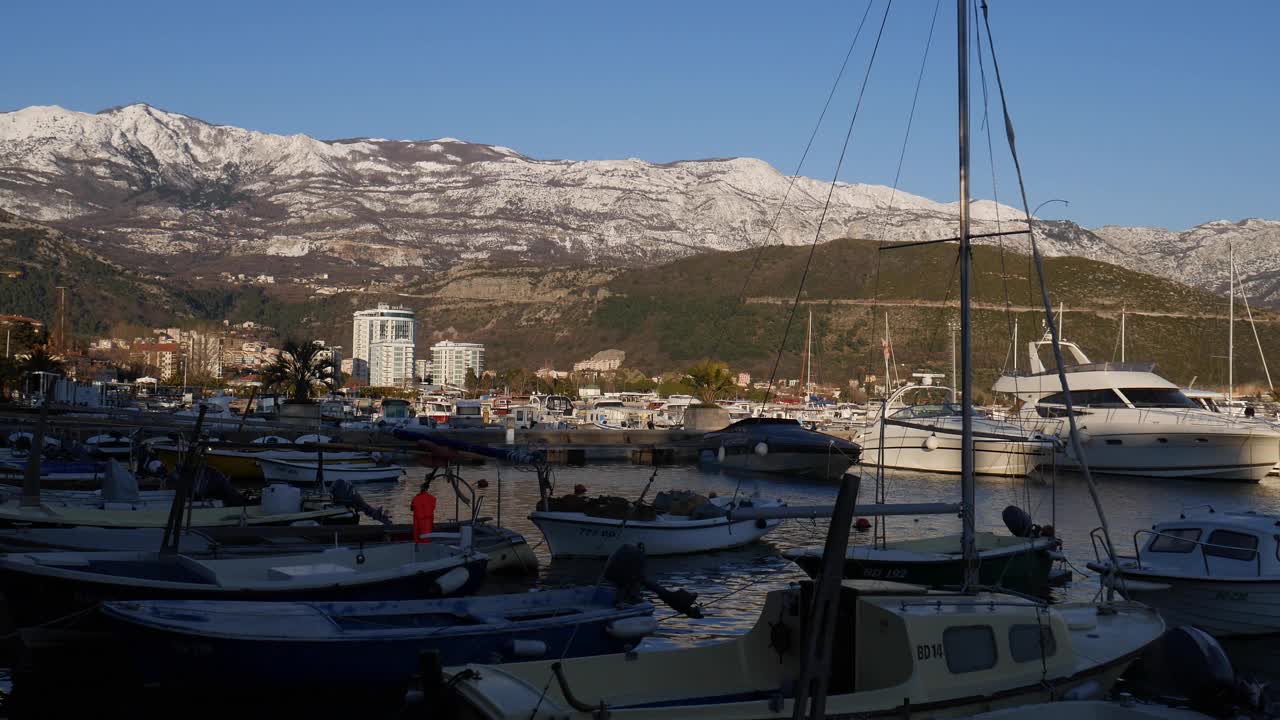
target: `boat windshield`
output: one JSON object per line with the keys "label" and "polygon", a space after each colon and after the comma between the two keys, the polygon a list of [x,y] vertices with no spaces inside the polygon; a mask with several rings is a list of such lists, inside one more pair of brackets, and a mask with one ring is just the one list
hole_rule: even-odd
{"label": "boat windshield", "polygon": [[961,415],[961,408],[959,404],[951,403],[940,403],[936,404],[926,404],[914,405],[902,408],[891,414],[891,418],[903,420],[945,417]]}
{"label": "boat windshield", "polygon": [[1178,389],[1172,388],[1123,388],[1122,392],[1136,408],[1194,408],[1198,406]]}

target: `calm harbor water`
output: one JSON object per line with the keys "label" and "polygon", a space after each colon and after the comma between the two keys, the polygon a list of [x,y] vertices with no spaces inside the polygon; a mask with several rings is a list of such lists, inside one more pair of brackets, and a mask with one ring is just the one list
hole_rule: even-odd
{"label": "calm harbor water", "polygon": [[[650,578],[669,587],[682,587],[699,594],[707,615],[699,620],[673,616],[662,621],[662,632],[645,642],[646,649],[694,644],[739,635],[754,624],[767,591],[804,578],[799,569],[778,554],[783,549],[823,544],[826,522],[790,520],[766,536],[765,541],[737,550],[689,557],[648,559]],[[1075,572],[1072,584],[1054,591],[1056,600],[1087,600],[1094,597],[1100,585],[1084,565],[1094,557],[1088,533],[1100,524],[1083,478],[1061,472],[1055,477],[1024,479],[978,478],[976,489],[978,529],[1006,533],[1000,512],[1010,503],[1028,510],[1037,524],[1054,524],[1070,562],[1087,576]],[[1133,553],[1133,532],[1177,515],[1182,509],[1208,504],[1220,510],[1251,510],[1280,513],[1280,478],[1268,478],[1256,485],[1138,478],[1100,478],[1101,497],[1119,553]],[[555,468],[556,494],[570,493],[575,483],[587,486],[589,494],[615,494],[635,499],[653,477],[647,498],[667,489],[690,489],[706,494],[759,493],[794,505],[831,503],[837,494],[835,485],[799,482],[775,476],[743,477],[689,466],[653,467],[623,464]],[[488,480],[480,514],[496,518],[501,487],[501,522],[525,535],[543,563],[540,576],[528,586],[595,582],[602,563],[587,561],[552,561],[540,533],[527,518],[538,497],[536,475],[506,466],[489,464],[463,468],[460,475],[469,482]],[[886,480],[887,502],[955,502],[959,495],[959,479],[951,476],[893,472]],[[397,521],[410,521],[409,504],[427,470],[416,467],[396,485],[365,485],[360,491],[373,505],[383,505]],[[910,538],[960,532],[959,518],[949,516],[888,518],[888,538]],[[453,519],[456,504],[448,487],[432,487],[439,500],[437,520]],[[859,501],[871,503],[875,479],[865,475]],[[851,543],[870,543],[871,532],[853,532]],[[660,608],[659,617],[672,615]]]}

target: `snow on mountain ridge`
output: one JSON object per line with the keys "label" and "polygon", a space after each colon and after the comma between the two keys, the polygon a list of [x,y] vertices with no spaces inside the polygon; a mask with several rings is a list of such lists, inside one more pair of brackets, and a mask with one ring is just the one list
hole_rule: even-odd
{"label": "snow on mountain ridge", "polygon": [[[654,263],[709,250],[738,250],[764,241],[782,197],[791,191],[770,242],[811,243],[830,183],[808,177],[790,178],[759,159],[738,157],[653,163],[642,160],[541,160],[527,157],[510,148],[470,143],[450,137],[407,141],[360,138],[324,141],[301,134],[284,136],[221,125],[136,103],[90,115],[53,106],[35,106],[0,115],[0,206],[34,220],[56,223],[148,261],[198,250],[209,263],[235,264],[241,258],[264,255],[371,268],[404,267],[445,268],[463,259],[485,257],[525,262]],[[1263,250],[1236,243],[1242,269],[1252,278],[1280,278],[1274,259],[1280,249],[1280,222],[1248,220],[1239,222],[1217,221],[1184,231],[1108,226],[1091,231],[1068,222],[1038,223],[1040,246],[1047,255],[1082,255],[1216,289],[1225,284],[1221,249],[1230,238],[1246,238]],[[819,240],[851,235],[891,241],[917,241],[954,236],[957,206],[879,185],[837,183]],[[980,199],[970,206],[976,233],[1019,226],[1022,210]],[[1004,238],[1009,247],[1025,248],[1024,237]]]}

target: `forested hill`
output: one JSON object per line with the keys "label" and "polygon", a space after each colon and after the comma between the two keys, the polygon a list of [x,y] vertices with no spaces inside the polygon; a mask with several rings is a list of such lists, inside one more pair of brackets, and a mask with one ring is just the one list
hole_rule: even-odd
{"label": "forested hill", "polygon": [[[771,246],[764,249],[702,254],[659,265],[624,270],[587,266],[461,266],[408,283],[372,282],[366,291],[312,296],[309,288],[294,284],[277,287],[197,283],[153,276],[108,262],[91,245],[43,227],[0,214],[0,252],[7,274],[0,277],[0,311],[52,319],[56,285],[68,285],[68,316],[82,340],[124,322],[161,326],[208,320],[253,321],[274,326],[280,335],[308,335],[349,346],[352,311],[383,301],[404,304],[420,312],[419,345],[452,338],[486,343],[491,368],[563,368],[601,349],[615,347],[627,351],[627,365],[653,375],[711,355],[758,377],[768,375],[809,255],[808,247]],[[902,370],[950,368],[949,321],[957,316],[956,250],[953,244],[884,250],[872,241],[843,239],[816,247],[779,368],[780,377],[798,377],[809,309],[813,311],[815,374],[822,381],[839,382],[882,370],[881,340],[887,313],[895,356]],[[1156,361],[1163,375],[1184,385],[1196,377],[1198,386],[1226,382],[1227,299],[1169,281],[1082,258],[1049,258],[1045,263],[1053,302],[1066,304],[1065,331],[1095,360],[1117,360],[1120,310],[1127,310],[1128,359]],[[1042,333],[1039,293],[1027,256],[986,246],[975,248],[975,366],[983,383],[1010,363],[1011,329],[1016,322],[1022,342]],[[1251,333],[1237,305],[1237,382],[1262,381],[1263,374]],[[1259,336],[1269,353],[1280,349],[1276,314],[1254,310]]]}

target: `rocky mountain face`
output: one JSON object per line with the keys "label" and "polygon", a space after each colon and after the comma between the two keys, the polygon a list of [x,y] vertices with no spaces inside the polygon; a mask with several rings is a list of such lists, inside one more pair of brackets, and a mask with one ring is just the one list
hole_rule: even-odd
{"label": "rocky mountain face", "polygon": [[[796,245],[848,236],[898,242],[948,237],[955,233],[956,207],[881,186],[839,184],[820,234],[817,225],[828,184],[808,178],[789,178],[762,161],[743,157],[654,164],[634,159],[610,161],[535,160],[508,148],[443,139],[415,141],[364,139],[321,141],[303,135],[281,136],[216,125],[140,104],[88,114],[52,107],[32,107],[0,115],[0,208],[59,228],[117,262],[169,277],[271,270],[278,274],[329,273],[336,281],[413,276],[475,260],[493,264],[577,264],[642,267],[712,250],[740,250],[766,242]],[[1236,239],[1238,265],[1253,297],[1270,302],[1280,301],[1280,222],[1247,220],[1240,223],[1214,222],[1180,233],[1157,229],[1108,227],[1091,231],[1068,222],[1041,223],[1042,250],[1050,256],[1083,256],[1221,291],[1226,286],[1226,243]],[[974,232],[1016,229],[1020,211],[984,200],[973,204]],[[1005,238],[1008,247],[1026,249],[1024,237]]]}

